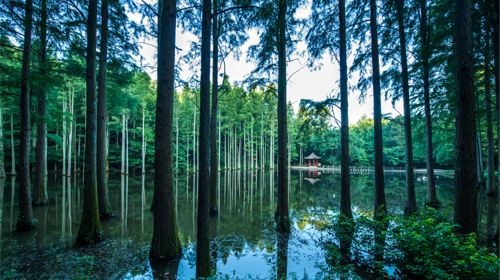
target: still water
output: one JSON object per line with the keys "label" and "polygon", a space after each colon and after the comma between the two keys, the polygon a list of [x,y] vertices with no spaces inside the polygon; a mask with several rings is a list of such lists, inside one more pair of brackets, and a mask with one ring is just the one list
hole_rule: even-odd
{"label": "still water", "polygon": [[[325,216],[337,213],[340,202],[340,175],[336,173],[317,173],[305,171],[290,171],[289,198],[292,230],[287,242],[279,242],[273,227],[277,192],[276,187],[277,177],[276,172],[234,171],[219,173],[218,200],[220,213],[212,221],[211,232],[215,253],[217,274],[231,278],[267,279],[276,277],[277,256],[285,259],[287,274],[292,279],[322,278],[322,268],[326,263],[320,243]],[[49,181],[50,206],[33,209],[38,222],[35,231],[25,234],[14,233],[17,214],[17,195],[15,178],[0,182],[0,250],[3,257],[10,252],[1,249],[12,242],[22,243],[33,242],[40,246],[62,241],[70,246],[78,230],[82,207],[83,185],[81,178],[70,178],[66,181],[59,176],[50,176]],[[152,214],[150,209],[153,192],[153,175],[148,175],[140,177],[110,176],[109,181],[110,202],[116,218],[103,223],[103,230],[106,238],[131,240],[138,244],[149,244],[152,234]],[[184,253],[178,269],[178,279],[190,279],[195,277],[195,256],[197,185],[197,174],[182,173],[175,178],[175,205],[180,235],[184,248]],[[351,181],[352,206],[355,213],[369,215],[373,207],[373,174],[353,174]],[[386,195],[389,212],[402,213],[406,197],[404,175],[386,174]],[[453,183],[451,179],[437,178],[437,189],[442,211],[451,213],[453,197]],[[419,206],[423,205],[426,193],[425,176],[417,175],[416,180],[417,201]],[[148,278],[152,275],[149,269],[146,274],[128,273],[125,278]]]}

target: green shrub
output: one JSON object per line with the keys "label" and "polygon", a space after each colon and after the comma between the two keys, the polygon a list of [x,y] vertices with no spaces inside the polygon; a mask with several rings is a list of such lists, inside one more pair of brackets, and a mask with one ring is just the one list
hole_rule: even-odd
{"label": "green shrub", "polygon": [[499,267],[499,260],[497,256],[491,253],[485,248],[478,245],[475,234],[463,235],[457,233],[455,225],[445,222],[433,211],[427,211],[420,214],[405,218],[399,217],[394,218],[394,227],[391,231],[396,249],[401,252],[398,266],[410,276],[417,276],[429,279],[498,279]]}

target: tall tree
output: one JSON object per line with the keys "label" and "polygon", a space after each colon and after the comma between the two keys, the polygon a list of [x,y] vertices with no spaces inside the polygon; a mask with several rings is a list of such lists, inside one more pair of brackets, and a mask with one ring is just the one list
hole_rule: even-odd
{"label": "tall tree", "polygon": [[5,168],[5,163],[3,139],[3,112],[1,107],[0,109],[0,179],[6,177]]}
{"label": "tall tree", "polygon": [[413,161],[413,146],[412,137],[411,118],[410,99],[409,88],[408,67],[406,47],[406,39],[404,19],[405,15],[404,0],[396,0],[396,4],[398,27],[400,50],[401,74],[403,94],[404,110],[405,141],[405,152],[406,158],[405,162],[406,170],[407,199],[405,209],[404,211],[407,215],[417,211],[417,206],[415,192]]}
{"label": "tall tree", "polygon": [[196,267],[196,278],[209,277],[211,272],[210,265],[209,238],[209,193],[210,189],[209,176],[209,134],[210,104],[210,50],[211,28],[211,0],[203,0],[202,14],[201,61],[200,96],[199,148],[198,149],[199,160],[198,187],[197,232]]}
{"label": "tall tree", "polygon": [[212,42],[213,46],[212,55],[212,89],[211,106],[210,129],[210,215],[214,216],[218,214],[217,203],[217,187],[218,173],[217,140],[217,130],[218,108],[218,75],[219,59],[218,61],[219,53],[219,14],[218,16],[219,9],[218,0],[213,0],[212,31]]}
{"label": "tall tree", "polygon": [[96,107],[96,46],[97,20],[97,0],[89,0],[88,8],[87,31],[86,73],[86,118],[85,141],[84,168],[85,168],[84,177],[84,187],[82,216],[79,231],[75,242],[77,246],[81,246],[99,242],[102,238],[102,231],[99,214],[97,191],[96,164],[96,126],[97,120]]}
{"label": "tall tree", "polygon": [[384,181],[383,158],[382,120],[381,105],[380,73],[379,64],[379,55],[377,27],[377,9],[376,0],[370,0],[370,23],[371,45],[372,75],[373,82],[372,86],[373,90],[374,118],[374,159],[375,167],[374,165],[375,173],[375,211],[376,215],[385,214],[386,210],[386,205]]}
{"label": "tall tree", "polygon": [[33,11],[33,0],[26,0],[25,4],[24,33],[24,40],[22,66],[21,79],[21,96],[20,100],[21,122],[19,161],[19,214],[16,226],[17,230],[22,231],[33,229],[36,222],[33,215],[31,196],[30,169],[30,136],[31,132],[30,123],[30,72],[32,31]]}
{"label": "tall tree", "polygon": [[348,87],[347,64],[347,60],[346,9],[345,0],[339,0],[339,35],[340,79],[341,112],[341,190],[341,201],[340,205],[341,213],[348,218],[352,218],[352,214],[350,192],[350,172],[349,165],[350,161],[349,150],[349,131],[348,108]]}
{"label": "tall tree", "polygon": [[288,230],[290,225],[288,207],[288,170],[287,147],[288,132],[287,129],[287,121],[288,117],[287,113],[286,88],[287,84],[286,69],[287,58],[286,49],[286,30],[287,0],[280,0],[278,8],[277,36],[278,64],[278,200],[276,212],[277,214],[277,225],[280,230]]}
{"label": "tall tree", "polygon": [[34,205],[44,205],[48,204],[47,184],[46,178],[47,174],[47,159],[46,155],[47,151],[47,132],[46,99],[46,78],[47,68],[46,64],[47,50],[47,0],[41,0],[40,33],[40,46],[38,55],[39,57],[39,74],[40,80],[38,81],[37,94],[37,111],[38,115],[35,164],[34,184],[33,189],[34,193],[33,202]]}
{"label": "tall tree", "polygon": [[493,114],[494,110],[492,106],[491,85],[491,59],[490,55],[491,51],[491,35],[490,16],[491,12],[488,10],[491,8],[488,2],[484,0],[482,8],[485,17],[484,24],[484,48],[483,52],[484,86],[485,101],[487,136],[487,188],[488,202],[487,221],[486,225],[487,231],[487,239],[490,244],[494,239],[494,218],[496,205],[495,176],[495,160],[493,122]]}
{"label": "tall tree", "polygon": [[175,40],[176,18],[176,0],[160,0],[158,10],[158,68],[157,77],[158,81],[156,111],[155,136],[155,186],[154,186],[153,235],[151,247],[149,254],[150,259],[155,262],[167,261],[178,259],[182,253],[182,248],[178,234],[173,189],[172,131],[173,127],[174,86],[175,72]]}
{"label": "tall tree", "polygon": [[420,26],[421,48],[422,73],[423,85],[424,106],[425,122],[426,157],[427,169],[427,194],[426,205],[436,208],[440,206],[437,197],[435,182],[433,150],[432,135],[432,120],[430,104],[430,80],[429,76],[430,70],[430,66],[429,62],[430,56],[430,49],[429,32],[427,16],[427,0],[420,0]]}
{"label": "tall tree", "polygon": [[[311,25],[308,33],[306,39],[308,43],[308,50],[314,60],[320,58],[324,51],[329,51],[331,57],[338,57],[340,69],[340,107],[341,112],[340,129],[341,169],[341,194],[340,209],[342,214],[348,218],[352,218],[352,214],[350,194],[350,171],[349,166],[350,162],[349,137],[348,100],[348,81],[347,52],[349,41],[347,37],[346,1],[342,0],[334,1],[314,0],[312,6],[312,15],[310,21]],[[301,109],[314,109],[311,113],[315,115],[314,117],[319,117],[325,113],[325,109],[333,108],[339,101],[338,99],[331,98],[322,102],[312,102],[303,100],[301,104]],[[332,30],[338,30],[338,32],[332,32]],[[305,113],[309,111],[302,110]]]}
{"label": "tall tree", "polygon": [[108,0],[102,0],[101,7],[101,36],[99,60],[98,85],[97,116],[97,185],[98,191],[99,213],[101,218],[106,219],[112,216],[112,212],[109,202],[108,189],[106,177],[107,147],[106,141],[107,137],[107,121],[106,96],[107,63],[108,43],[108,21],[109,5]]}
{"label": "tall tree", "polygon": [[459,231],[464,234],[473,232],[477,232],[477,190],[476,147],[476,100],[474,90],[471,30],[470,0],[455,0],[455,36],[454,41],[456,61],[456,73],[455,77],[456,81],[457,106],[456,115],[456,151],[457,157],[455,171],[456,182],[455,193],[455,204],[454,221],[460,226]]}

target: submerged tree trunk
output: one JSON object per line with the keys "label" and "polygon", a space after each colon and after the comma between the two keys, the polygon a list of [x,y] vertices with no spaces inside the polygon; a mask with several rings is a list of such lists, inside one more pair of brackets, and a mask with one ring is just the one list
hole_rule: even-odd
{"label": "submerged tree trunk", "polygon": [[278,17],[278,32],[277,36],[278,62],[278,202],[276,211],[277,215],[277,228],[283,231],[288,230],[290,226],[288,208],[288,172],[287,149],[287,93],[286,88],[287,84],[286,69],[286,26],[287,0],[279,0]]}
{"label": "submerged tree trunk", "polygon": [[108,47],[108,13],[109,7],[108,0],[102,0],[101,7],[101,36],[99,60],[97,113],[97,182],[98,192],[99,214],[102,219],[106,219],[112,216],[112,212],[109,202],[108,189],[106,177],[107,177],[106,166],[107,158],[106,139],[107,121],[106,98],[107,55]]}
{"label": "submerged tree trunk", "polygon": [[371,42],[372,71],[373,73],[373,87],[374,109],[374,139],[375,181],[375,215],[386,214],[386,204],[384,182],[383,157],[382,121],[381,104],[380,76],[379,63],[379,56],[377,27],[378,25],[377,21],[376,0],[370,0],[370,20]]}
{"label": "submerged tree trunk", "polygon": [[[340,79],[341,113],[341,194],[341,199],[340,208],[343,215],[348,218],[352,218],[351,200],[350,193],[350,175],[349,164],[350,160],[349,149],[349,131],[348,108],[348,87],[347,64],[347,47],[346,24],[346,5],[345,0],[339,0],[339,35],[340,43],[339,47],[340,51],[339,58],[340,56]],[[300,164],[302,164],[302,146],[300,149]]]}
{"label": "submerged tree trunk", "polygon": [[215,16],[218,12],[218,0],[213,0],[213,4],[212,35],[213,50],[212,54],[213,58],[212,63],[212,95],[211,106],[210,129],[210,216],[216,216],[218,212],[217,203],[217,187],[218,173],[217,140],[217,134],[218,88],[218,54],[219,50],[218,37],[219,30],[218,23],[219,17]]}
{"label": "submerged tree trunk", "polygon": [[465,234],[477,231],[477,180],[476,157],[476,103],[474,91],[473,68],[471,49],[472,44],[471,39],[471,28],[470,1],[466,0],[455,0],[455,42],[456,60],[457,64],[456,73],[457,107],[456,116],[456,147],[457,155],[455,171],[456,181],[455,208],[454,221],[460,226],[459,232]]}
{"label": "submerged tree trunk", "polygon": [[405,147],[406,161],[405,159],[406,171],[407,199],[404,211],[407,216],[417,211],[417,206],[415,192],[413,161],[413,147],[412,138],[411,117],[410,100],[408,70],[406,46],[406,37],[404,27],[404,16],[405,12],[403,0],[396,0],[397,10],[397,15],[399,34],[400,48],[401,68],[402,86],[403,90],[404,112],[405,140]]}
{"label": "submerged tree trunk", "polygon": [[176,5],[176,0],[161,0],[159,3],[159,16],[158,21],[159,25],[158,42],[158,79],[155,132],[155,181],[153,203],[156,205],[153,211],[153,237],[149,257],[152,262],[163,262],[178,259],[182,253],[182,249],[178,233],[174,204],[173,189],[172,133],[172,125],[174,85],[175,49]]}
{"label": "submerged tree trunk", "polygon": [[25,28],[21,80],[21,94],[20,101],[21,121],[19,162],[19,213],[16,227],[18,231],[32,230],[36,221],[33,215],[31,196],[30,169],[30,136],[31,132],[30,123],[30,71],[31,49],[32,22],[33,4],[33,0],[26,0],[25,7],[25,13],[24,26]]}
{"label": "submerged tree trunk", "polygon": [[97,0],[89,0],[89,4],[87,26],[87,43],[86,66],[86,115],[85,148],[85,159],[83,206],[82,216],[79,231],[75,242],[77,246],[81,246],[99,242],[102,238],[102,230],[99,215],[99,210],[97,192],[96,163],[96,124],[97,120],[96,107],[96,72],[95,74],[96,54],[97,8]]}
{"label": "submerged tree trunk", "polygon": [[426,205],[435,208],[439,208],[439,203],[437,196],[435,182],[432,135],[432,121],[430,103],[430,77],[429,79],[430,67],[429,63],[430,53],[429,30],[427,23],[427,0],[420,0],[420,12],[421,16],[420,21],[420,32],[422,49],[421,53],[423,80],[424,109],[425,119],[425,129],[426,151],[427,179],[427,192]]}
{"label": "submerged tree trunk", "polygon": [[200,93],[200,114],[199,137],[199,165],[198,182],[197,237],[196,260],[196,278],[209,277],[211,273],[210,264],[209,237],[209,193],[210,189],[209,176],[209,138],[210,100],[210,52],[211,0],[203,0],[202,25],[201,68]]}
{"label": "submerged tree trunk", "polygon": [[48,204],[48,200],[46,175],[46,166],[47,164],[45,155],[46,155],[47,128],[46,119],[46,84],[45,77],[47,69],[46,64],[47,42],[47,0],[41,0],[40,33],[39,65],[40,78],[39,85],[37,88],[37,112],[39,117],[37,124],[37,136],[36,143],[35,168],[33,192],[33,205],[44,205]]}

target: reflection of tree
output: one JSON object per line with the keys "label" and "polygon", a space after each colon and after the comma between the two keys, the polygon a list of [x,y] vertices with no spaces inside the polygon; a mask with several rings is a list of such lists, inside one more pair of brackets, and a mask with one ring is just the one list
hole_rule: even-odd
{"label": "reflection of tree", "polygon": [[175,259],[167,263],[161,262],[151,262],[152,273],[154,279],[163,280],[173,280],[177,279],[177,273],[180,261],[180,259]]}
{"label": "reflection of tree", "polygon": [[288,249],[289,231],[285,230],[283,231],[277,231],[277,278],[278,280],[282,280],[287,278],[287,273],[288,253]]}

